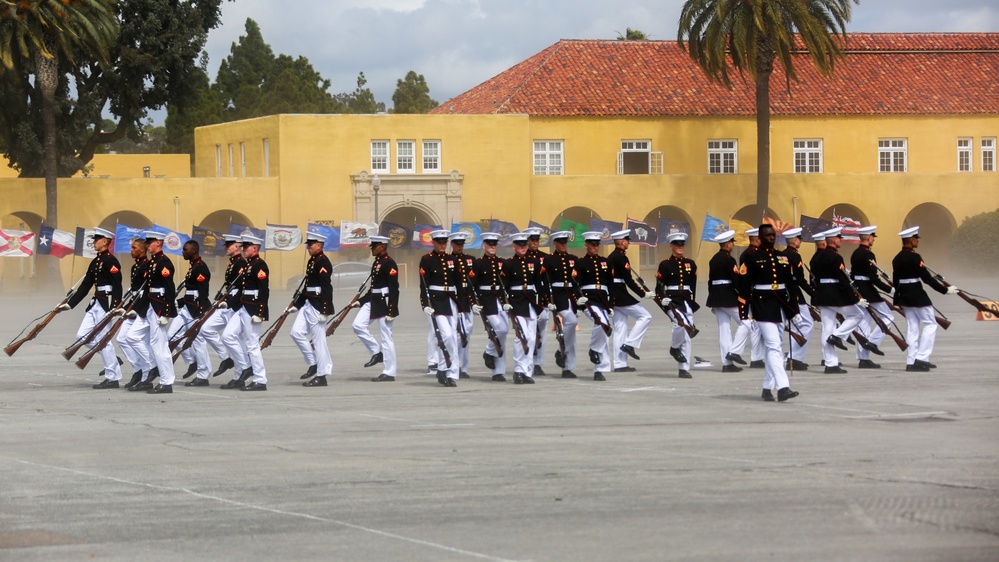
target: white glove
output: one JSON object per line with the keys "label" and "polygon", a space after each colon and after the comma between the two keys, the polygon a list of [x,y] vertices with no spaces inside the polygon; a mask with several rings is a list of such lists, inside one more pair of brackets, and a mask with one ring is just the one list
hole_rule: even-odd
{"label": "white glove", "polygon": [[557,309],[556,305],[554,303],[550,303],[547,305],[547,309],[552,312],[555,312]]}
{"label": "white glove", "polygon": [[649,291],[647,291],[643,296],[643,298],[650,299],[654,299],[655,295],[653,292]]}
{"label": "white glove", "polygon": [[863,308],[867,308],[869,305],[869,301],[868,301],[864,298],[860,298],[858,304],[859,306]]}
{"label": "white glove", "polygon": [[434,315],[435,311],[432,307],[428,306],[427,306],[423,308],[423,311],[429,316],[430,316]]}
{"label": "white glove", "polygon": [[298,308],[294,306],[291,306],[286,309],[286,312],[291,313],[297,312],[298,310]]}
{"label": "white glove", "polygon": [[171,321],[172,320],[168,317],[164,316],[160,316],[159,318],[158,316],[157,323],[161,326],[167,326]]}
{"label": "white glove", "polygon": [[227,309],[230,307],[229,306],[226,301],[222,301],[218,306],[219,309]]}
{"label": "white glove", "polygon": [[508,304],[504,304],[503,306],[503,310],[507,312],[509,312],[513,310],[513,309],[512,305]]}
{"label": "white glove", "polygon": [[330,316],[329,315],[321,314],[319,316],[319,321],[323,323],[327,322],[330,318]]}
{"label": "white glove", "polygon": [[70,305],[67,303],[62,303],[56,307],[56,310],[63,311],[67,311],[71,309]]}
{"label": "white glove", "polygon": [[482,312],[483,308],[481,305],[472,305],[472,310],[474,314],[479,314]]}
{"label": "white glove", "polygon": [[660,301],[662,305],[667,306],[672,303],[672,301],[669,297],[665,296],[663,296]]}
{"label": "white glove", "polygon": [[588,298],[584,296],[577,299],[577,305],[580,306],[584,306],[588,303]]}
{"label": "white glove", "polygon": [[361,305],[358,301],[354,301],[350,306],[350,308],[360,308],[361,306]]}
{"label": "white glove", "polygon": [[607,312],[608,318],[612,318],[614,315],[614,310],[609,308]]}
{"label": "white glove", "polygon": [[255,324],[259,324],[263,321],[262,317],[258,316],[252,316],[251,318],[251,322]]}
{"label": "white glove", "polygon": [[124,309],[119,307],[119,308],[112,309],[110,313],[114,316],[120,316],[124,314]]}
{"label": "white glove", "polygon": [[136,311],[134,310],[130,310],[125,314],[125,318],[131,319],[135,319],[138,316]]}
{"label": "white glove", "polygon": [[395,316],[388,316],[386,317],[387,321],[391,322],[398,318],[398,315],[393,315]]}
{"label": "white glove", "polygon": [[956,294],[960,291],[959,290],[956,286],[950,285],[947,290],[947,294],[952,294],[950,295]]}

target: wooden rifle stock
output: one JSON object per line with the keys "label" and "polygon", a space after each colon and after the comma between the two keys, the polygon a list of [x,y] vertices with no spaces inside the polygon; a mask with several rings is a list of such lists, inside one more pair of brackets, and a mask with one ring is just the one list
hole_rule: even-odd
{"label": "wooden rifle stock", "polygon": [[[437,319],[435,314],[431,314],[430,317],[432,326],[434,330],[438,346],[445,360],[445,364],[449,369],[452,365],[452,359],[447,349],[440,330]],[[431,306],[433,304],[428,287],[422,274],[420,277],[421,287],[423,288],[427,301],[427,306]]]}
{"label": "wooden rifle stock", "polygon": [[78,339],[64,350],[61,354],[67,361],[71,359],[81,347],[91,342],[97,334],[104,330],[110,324],[114,317],[109,311],[91,330],[84,336]]}
{"label": "wooden rifle stock", "polygon": [[[493,344],[496,350],[497,357],[503,357],[503,348],[501,343],[495,330],[489,321],[484,309],[479,314],[484,326],[486,332],[489,339]],[[474,285],[470,284],[474,301],[476,306],[482,306],[480,297],[479,297]]]}
{"label": "wooden rifle stock", "polygon": [[86,276],[85,274],[74,284],[66,294],[62,301],[55,307],[37,324],[33,327],[25,337],[10,343],[3,350],[8,356],[12,356],[22,345],[36,337],[53,320],[56,315],[62,311],[59,307],[67,303],[71,296],[75,293],[76,289]]}
{"label": "wooden rifle stock", "polygon": [[333,321],[328,326],[326,332],[326,337],[330,337],[346,318],[353,305],[361,298],[365,286],[371,278],[373,274],[373,268],[367,277],[360,285],[357,292],[350,302],[341,311]]}
{"label": "wooden rifle stock", "polygon": [[811,305],[806,305],[808,310],[811,317],[814,322],[821,322],[821,315],[815,307]]}
{"label": "wooden rifle stock", "polygon": [[[94,347],[89,350],[75,362],[76,366],[81,370],[86,368],[92,358],[112,340],[122,325],[128,312],[132,311],[139,298],[138,296],[146,286],[147,281],[144,281],[139,290],[134,293],[132,298],[127,307],[104,336]],[[112,317],[111,311],[109,311],[107,316]]]}
{"label": "wooden rifle stock", "polygon": [[807,339],[801,334],[792,330],[791,329],[791,323],[789,320],[785,325],[785,329],[788,334],[792,337],[799,346],[799,347],[803,346],[807,343]]}
{"label": "wooden rifle stock", "polygon": [[694,338],[699,333],[699,329],[695,326],[686,323],[686,322],[682,313],[681,315],[671,300],[668,305],[663,305],[662,302],[663,298],[657,295],[653,299],[667,315],[671,317],[677,324],[687,332],[690,338]]}
{"label": "wooden rifle stock", "polygon": [[303,277],[301,282],[294,294],[290,303],[279,317],[265,332],[260,341],[260,348],[262,350],[270,346],[286,319],[290,313],[290,309],[298,299],[305,284],[307,278]]}
{"label": "wooden rifle stock", "polygon": [[[525,354],[529,352],[529,344],[521,326],[517,320],[516,316],[511,309],[510,311],[506,311],[509,319],[515,331],[515,335],[520,342],[523,350]],[[504,306],[508,304],[508,296],[505,287],[500,285],[502,297],[500,297],[501,303]]]}
{"label": "wooden rifle stock", "polygon": [[[999,315],[999,306],[994,305],[991,307],[979,300],[959,289],[956,294],[963,300],[981,312],[994,315]],[[927,268],[936,279],[946,288],[952,288],[951,284],[947,282],[943,276]]]}
{"label": "wooden rifle stock", "polygon": [[878,316],[877,312],[869,308],[869,312],[876,325],[887,335],[894,341],[901,351],[906,351],[909,345],[898,335],[891,331],[881,318]]}
{"label": "wooden rifle stock", "polygon": [[[565,357],[566,351],[565,344],[563,320],[557,309],[550,312],[555,330],[556,339],[559,345],[559,351],[562,357]],[[552,289],[552,284],[549,272],[545,268],[545,273],[549,294],[550,302],[554,304],[555,302],[554,293]],[[540,347],[536,345],[536,354]]]}

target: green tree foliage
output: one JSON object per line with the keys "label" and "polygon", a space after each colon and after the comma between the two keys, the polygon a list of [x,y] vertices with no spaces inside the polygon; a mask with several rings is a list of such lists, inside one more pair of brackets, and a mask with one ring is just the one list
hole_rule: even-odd
{"label": "green tree foliage", "polygon": [[206,70],[207,62],[207,54],[203,54],[201,66],[191,77],[195,91],[193,99],[184,105],[174,104],[167,104],[167,116],[165,122],[165,140],[160,150],[165,153],[194,154],[194,128],[201,126],[206,126],[223,122],[223,105],[220,93],[210,86],[210,81]]}
{"label": "green tree foliage", "polygon": [[619,33],[616,39],[620,41],[627,40],[648,40],[649,38],[645,33],[639,30],[628,27],[626,28],[626,32],[623,36]]}
{"label": "green tree foliage", "polygon": [[842,56],[840,43],[846,40],[845,24],[851,19],[851,4],[860,0],[686,0],[679,20],[678,41],[711,80],[731,87],[731,69],[747,75],[755,82],[756,98],[758,158],[756,219],[760,221],[768,205],[770,161],[770,79],[777,59],[782,64],[789,81],[795,79],[792,53],[803,45],[808,51],[814,64],[823,75],[832,75],[835,61]]}
{"label": "green tree foliage", "polygon": [[[122,138],[97,148],[96,153],[101,154],[109,153],[120,154],[159,154],[166,137],[166,129],[162,126],[155,126],[151,118],[147,118],[143,126],[143,131],[139,140],[135,141],[128,137]],[[101,126],[105,131],[114,129],[117,125],[113,120],[104,119]]]}
{"label": "green tree foliage", "polygon": [[979,273],[994,273],[999,272],[999,244],[995,244],[999,239],[999,209],[965,218],[961,225],[954,233],[950,240],[950,258],[953,263],[968,272]]}
{"label": "green tree foliage", "polygon": [[406,75],[404,79],[397,81],[397,87],[392,97],[394,107],[393,112],[399,114],[424,114],[440,104],[429,96],[429,88],[423,75],[411,70]]}
{"label": "green tree foliage", "polygon": [[376,113],[384,110],[384,105],[376,102],[374,95],[366,85],[367,81],[362,71],[358,76],[356,89],[350,93],[343,93],[336,96],[336,99],[344,105],[345,108],[344,113],[363,114],[367,114]]}

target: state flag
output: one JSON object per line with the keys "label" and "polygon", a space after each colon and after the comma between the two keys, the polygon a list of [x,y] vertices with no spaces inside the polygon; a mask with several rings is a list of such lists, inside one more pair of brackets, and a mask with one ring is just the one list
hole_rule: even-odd
{"label": "state flag", "polygon": [[299,247],[302,243],[302,233],[300,229],[297,225],[278,225],[266,224],[266,230],[265,245],[264,247],[266,251],[292,251]]}
{"label": "state flag", "polygon": [[66,256],[73,255],[75,246],[75,234],[60,230],[44,225],[42,225],[37,247],[38,254],[43,255],[51,255],[61,259]]}
{"label": "state flag", "polygon": [[33,256],[37,239],[35,233],[30,231],[8,230],[0,229],[0,257],[16,257],[23,258]]}

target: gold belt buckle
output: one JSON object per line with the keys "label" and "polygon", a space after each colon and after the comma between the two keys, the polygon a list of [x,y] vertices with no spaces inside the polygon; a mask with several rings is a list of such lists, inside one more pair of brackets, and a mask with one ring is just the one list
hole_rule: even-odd
{"label": "gold belt buckle", "polygon": [[775,291],[779,290],[778,289],[778,283],[774,282],[772,285],[772,289]]}

